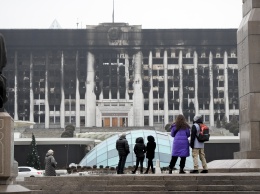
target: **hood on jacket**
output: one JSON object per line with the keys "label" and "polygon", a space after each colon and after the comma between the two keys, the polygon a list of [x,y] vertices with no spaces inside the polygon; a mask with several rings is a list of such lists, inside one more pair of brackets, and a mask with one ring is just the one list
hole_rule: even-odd
{"label": "hood on jacket", "polygon": [[136,139],[135,143],[142,143],[143,145],[144,141],[143,137],[139,137],[137,138]]}
{"label": "hood on jacket", "polygon": [[121,135],[119,139],[126,139],[126,134],[124,133],[122,134]]}
{"label": "hood on jacket", "polygon": [[155,141],[154,137],[150,135],[151,136],[147,136],[148,143],[149,142],[154,142]]}

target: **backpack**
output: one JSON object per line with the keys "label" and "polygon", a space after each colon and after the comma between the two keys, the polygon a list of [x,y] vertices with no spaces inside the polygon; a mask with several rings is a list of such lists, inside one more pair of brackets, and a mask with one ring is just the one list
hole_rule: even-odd
{"label": "backpack", "polygon": [[198,134],[197,138],[199,142],[202,142],[209,141],[210,136],[209,131],[209,129],[207,125],[200,123],[198,124],[200,128],[199,136]]}

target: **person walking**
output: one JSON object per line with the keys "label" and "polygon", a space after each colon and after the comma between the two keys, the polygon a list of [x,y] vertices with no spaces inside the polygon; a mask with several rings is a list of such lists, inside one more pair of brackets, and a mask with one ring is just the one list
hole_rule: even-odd
{"label": "person walking", "polygon": [[57,165],[57,163],[53,155],[54,155],[54,151],[50,149],[46,154],[45,161],[45,176],[56,176],[56,172],[55,169]]}
{"label": "person walking", "polygon": [[144,173],[143,172],[143,162],[145,157],[146,147],[144,143],[144,141],[143,137],[139,137],[136,139],[136,143],[134,147],[134,152],[136,156],[136,166],[134,170],[133,169],[132,174],[135,174],[138,168],[140,162],[140,174]]}
{"label": "person walking", "polygon": [[153,166],[153,161],[155,153],[156,145],[156,143],[154,137],[150,135],[151,136],[147,136],[148,144],[147,142],[146,151],[146,158],[148,159],[148,163],[147,168],[144,174],[148,174],[150,168],[151,168],[153,175],[155,172]]}
{"label": "person walking", "polygon": [[117,174],[124,174],[124,169],[127,156],[130,152],[129,150],[129,146],[128,142],[126,138],[126,134],[124,132],[117,141],[116,144],[116,148],[118,152],[119,156],[119,161],[117,169]]}
{"label": "person walking", "polygon": [[198,155],[200,159],[201,160],[203,169],[200,173],[208,173],[207,164],[204,151],[204,142],[199,142],[197,138],[197,135],[198,137],[200,130],[200,126],[198,125],[203,123],[203,119],[201,115],[196,115],[193,120],[193,124],[191,129],[191,133],[190,146],[192,149],[192,154],[194,166],[194,170],[190,171],[190,173],[199,173],[198,167]]}
{"label": "person walking", "polygon": [[170,174],[172,174],[172,171],[175,166],[176,162],[179,156],[181,158],[180,163],[180,168],[179,173],[181,174],[186,173],[184,170],[186,159],[190,154],[189,151],[189,142],[188,138],[190,137],[190,127],[186,120],[184,116],[180,114],[180,115],[177,116],[176,121],[172,124],[171,129],[171,136],[175,138],[174,139],[172,149],[172,156],[169,167],[170,168],[169,173]]}

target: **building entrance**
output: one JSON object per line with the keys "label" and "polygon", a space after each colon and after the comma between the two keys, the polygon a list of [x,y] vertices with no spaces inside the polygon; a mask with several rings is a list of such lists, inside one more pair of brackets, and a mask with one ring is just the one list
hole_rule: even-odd
{"label": "building entrance", "polygon": [[103,120],[102,125],[102,127],[127,127],[128,125],[128,118],[126,117],[103,117],[102,122]]}

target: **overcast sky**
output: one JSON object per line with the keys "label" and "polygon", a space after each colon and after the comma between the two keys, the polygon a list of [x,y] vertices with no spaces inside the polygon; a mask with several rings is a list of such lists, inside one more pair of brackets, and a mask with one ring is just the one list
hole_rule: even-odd
{"label": "overcast sky", "polygon": [[[114,22],[124,22],[130,25],[142,25],[142,28],[157,28],[161,29],[170,28],[238,28],[242,18],[242,0],[114,0]],[[10,29],[17,28],[49,28],[56,18],[62,28],[77,28],[77,23],[79,28],[85,28],[86,25],[98,25],[99,23],[112,22],[113,0],[0,0],[1,11],[0,12],[0,28],[6,28]]]}

